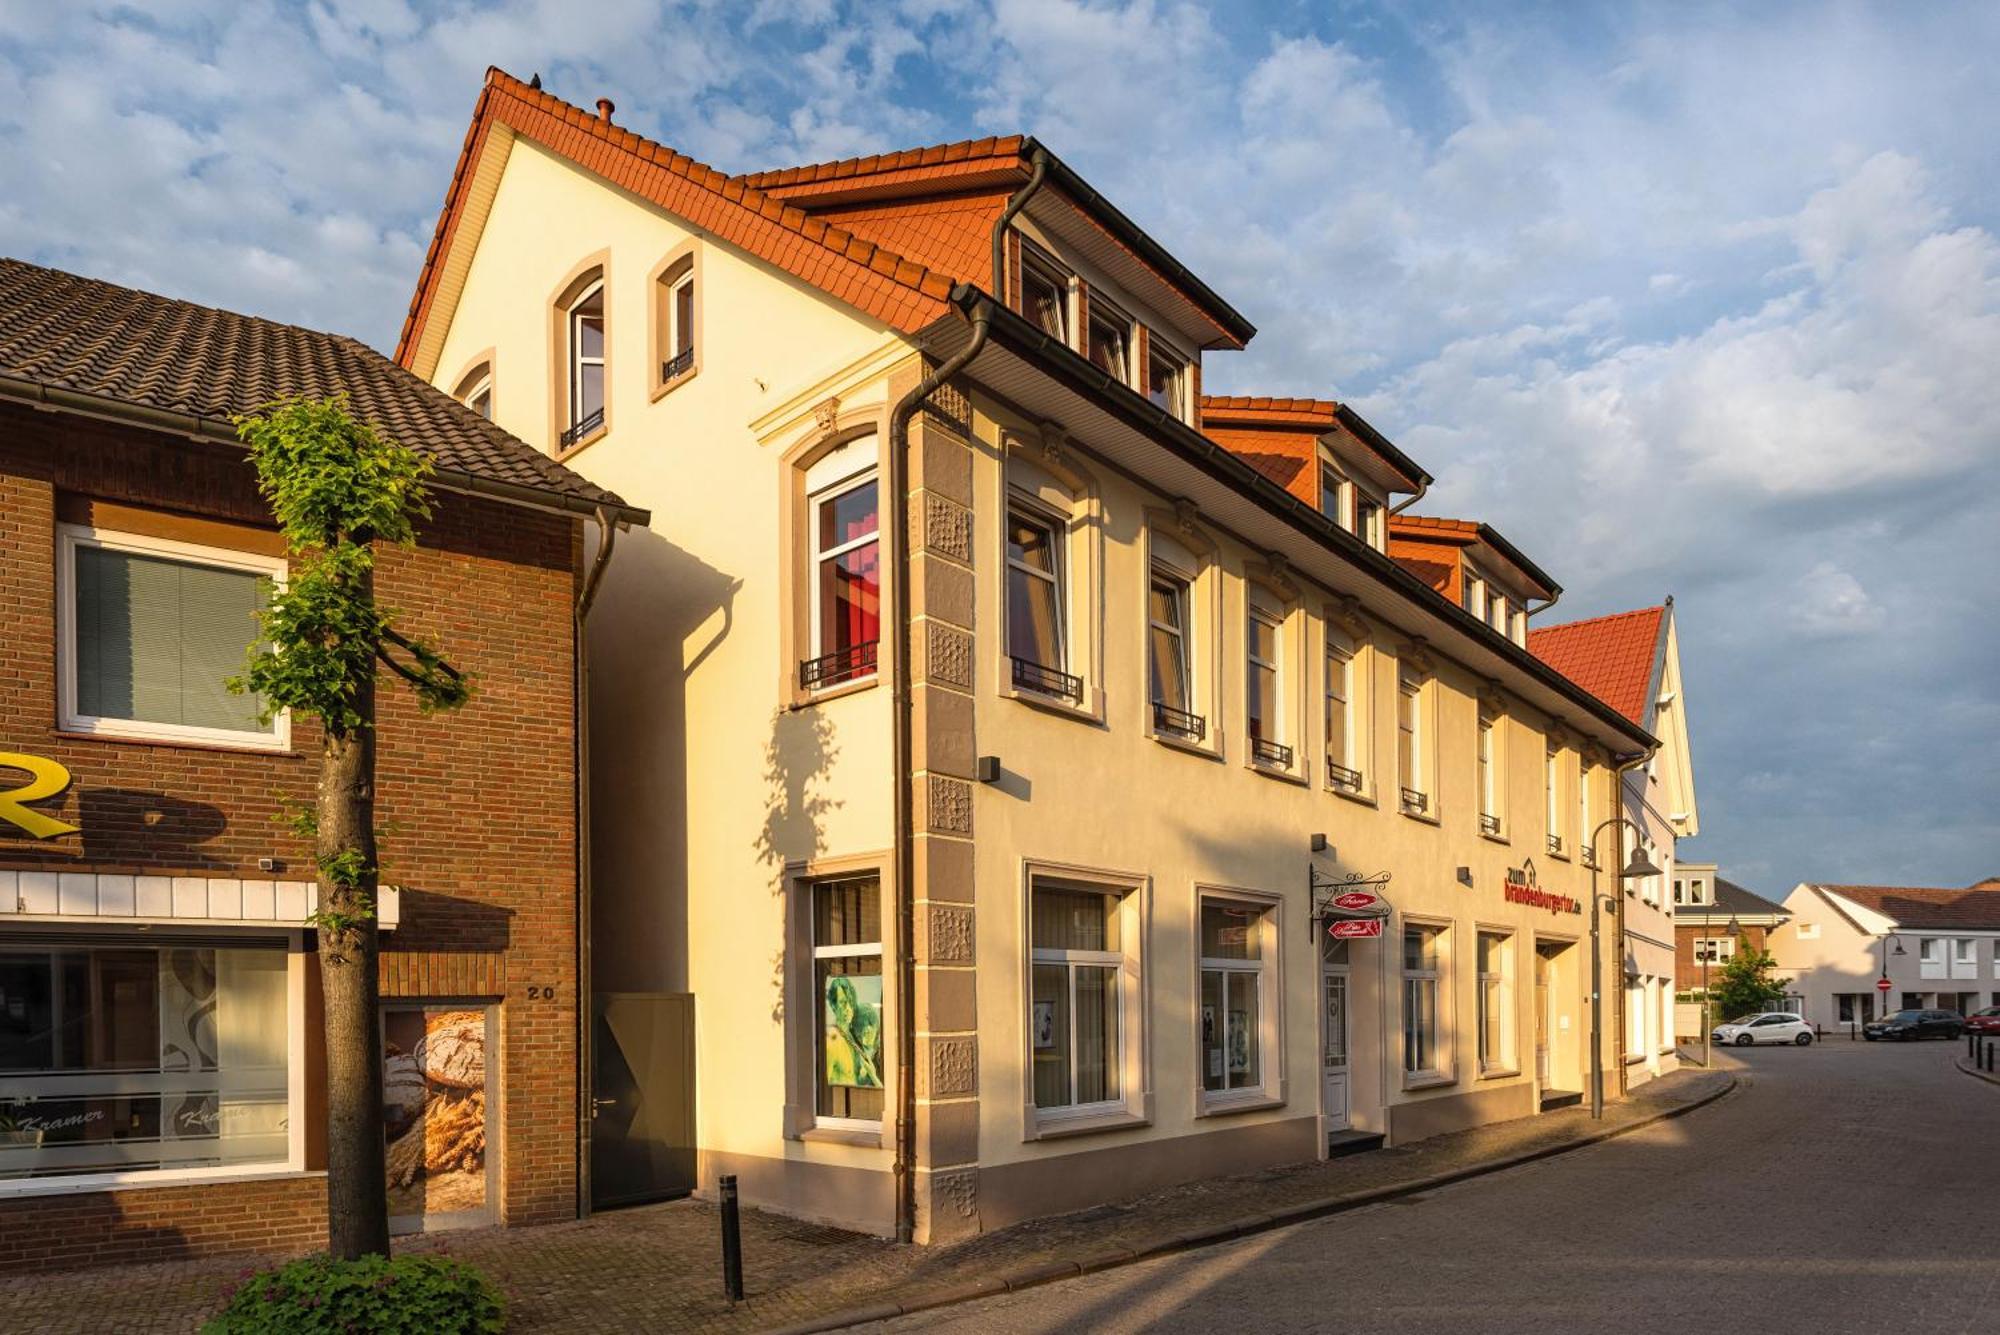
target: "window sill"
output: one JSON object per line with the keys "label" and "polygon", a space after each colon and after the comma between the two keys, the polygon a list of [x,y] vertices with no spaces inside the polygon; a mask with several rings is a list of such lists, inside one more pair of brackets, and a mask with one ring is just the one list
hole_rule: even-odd
{"label": "window sill", "polygon": [[1055,715],[1101,726],[1104,722],[1102,694],[1086,684],[1083,695],[1093,703],[1089,705],[1072,702],[1065,698],[1007,685],[1000,690],[1001,697],[1012,699],[1032,708]]}
{"label": "window sill", "polygon": [[610,428],[606,424],[566,447],[559,444],[553,457],[559,462],[567,462],[608,435]]}
{"label": "window sill", "polygon": [[57,728],[49,735],[65,741],[90,742],[132,746],[146,746],[293,759],[301,758],[303,754],[288,745],[262,745],[249,742],[237,743],[204,740],[149,737],[102,731],[81,731]]}
{"label": "window sill", "polygon": [[1482,831],[1480,837],[1486,841],[1506,846],[1511,846],[1511,840],[1508,835],[1503,832],[1495,833]]}
{"label": "window sill", "polygon": [[692,380],[699,374],[700,364],[698,360],[693,366],[670,379],[656,384],[650,394],[649,402],[656,402],[668,394]]}
{"label": "window sill", "polygon": [[1415,811],[1407,809],[1402,809],[1400,814],[1408,819],[1436,827],[1441,825],[1441,820],[1434,812],[1426,811]]}
{"label": "window sill", "polygon": [[1635,1054],[1629,1055],[1624,1058],[1624,1064],[1628,1067],[1643,1065],[1648,1059],[1647,1055],[1643,1052]]}
{"label": "window sill", "polygon": [[1497,1066],[1488,1068],[1482,1068],[1477,1075],[1477,1080],[1484,1081],[1517,1078],[1522,1074],[1522,1070],[1517,1066]]}
{"label": "window sill", "polygon": [[1447,1087],[1458,1083],[1455,1074],[1448,1072],[1406,1073],[1402,1082],[1402,1089],[1407,1092],[1412,1092]]}
{"label": "window sill", "polygon": [[1245,763],[1245,767],[1268,778],[1301,786],[1308,786],[1309,779],[1295,768],[1290,769],[1249,758]]}
{"label": "window sill", "polygon": [[881,1130],[867,1131],[833,1128],[811,1127],[799,1132],[796,1137],[799,1141],[807,1143],[836,1144],[878,1149],[882,1148],[883,1138]]}
{"label": "window sill", "polygon": [[1211,734],[1211,740],[1197,741],[1150,728],[1147,733],[1153,741],[1163,746],[1208,760],[1219,761],[1223,759],[1220,735]]}
{"label": "window sill", "polygon": [[1546,855],[1553,860],[1568,862],[1572,861],[1571,855],[1567,852],[1563,851],[1552,851]]}
{"label": "window sill", "polygon": [[1346,800],[1374,808],[1379,806],[1376,794],[1368,790],[1357,790],[1335,785],[1328,785],[1333,794]]}
{"label": "window sill", "polygon": [[805,709],[847,696],[873,689],[880,684],[882,678],[880,672],[838,683],[821,689],[801,689],[793,685],[793,697],[789,707],[794,710]]}
{"label": "window sill", "polygon": [[0,1200],[17,1198],[178,1187],[219,1185],[246,1182],[325,1178],[325,1170],[309,1170],[264,1166],[237,1170],[172,1170],[127,1174],[104,1173],[45,1179],[19,1179],[0,1182]]}
{"label": "window sill", "polygon": [[1196,1114],[1197,1118],[1210,1118],[1286,1107],[1287,1101],[1283,1096],[1275,1096],[1261,1090],[1253,1090],[1242,1094],[1210,1096],[1204,1094]]}
{"label": "window sill", "polygon": [[1036,1115],[1031,1122],[1028,1140],[1050,1140],[1151,1126],[1151,1118],[1126,1110],[1115,1112],[1070,1118]]}

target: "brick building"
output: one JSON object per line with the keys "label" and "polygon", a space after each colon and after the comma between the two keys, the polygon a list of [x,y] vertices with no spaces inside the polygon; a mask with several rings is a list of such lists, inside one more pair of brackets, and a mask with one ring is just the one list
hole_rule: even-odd
{"label": "brick building", "polygon": [[1788,909],[1716,874],[1716,865],[1682,862],[1676,868],[1673,891],[1677,986],[1683,991],[1698,991],[1704,987],[1704,962],[1709,966],[1709,979],[1741,949],[1763,952],[1771,950],[1770,935],[1791,918]]}
{"label": "brick building", "polygon": [[405,629],[433,638],[478,684],[463,712],[427,719],[391,680],[380,689],[379,803],[384,865],[382,982],[392,1214],[399,1229],[559,1220],[576,1213],[578,1105],[577,619],[586,525],[646,518],[352,340],[215,311],[12,261],[0,261],[0,696],[0,1269],[35,1269],[246,1250],[306,1251],[324,1240],[324,1099],[313,934],[302,925],[315,896],[310,851],[279,818],[313,793],[318,733],[306,719],[259,722],[255,705],[221,686],[242,665],[264,576],[283,577],[286,554],[230,420],[283,394],[348,392],[355,410],[435,463],[434,514],[415,549],[381,552],[377,590]]}

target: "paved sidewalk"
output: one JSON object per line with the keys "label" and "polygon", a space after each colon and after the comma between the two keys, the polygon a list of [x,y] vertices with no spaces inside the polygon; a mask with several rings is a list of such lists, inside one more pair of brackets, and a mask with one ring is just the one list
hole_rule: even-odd
{"label": "paved sidewalk", "polygon": [[[1497,1124],[1393,1149],[1198,1183],[1075,1214],[1026,1223],[949,1247],[922,1250],[753,1211],[744,1211],[745,1302],[733,1308],[720,1296],[717,1210],[705,1201],[685,1201],[600,1215],[588,1221],[516,1230],[490,1229],[409,1240],[402,1250],[447,1252],[480,1265],[507,1291],[512,1331],[755,1331],[817,1320],[830,1314],[877,1305],[920,1305],[929,1299],[1041,1270],[1071,1274],[1078,1259],[1148,1251],[1246,1217],[1309,1209],[1317,1202],[1473,1171],[1492,1161],[1554,1152],[1603,1130],[1628,1127],[1703,1101],[1728,1088],[1735,1061],[1723,1057],[1715,1071],[1685,1070],[1648,1085],[1593,1124],[1583,1108]],[[193,1329],[219,1306],[224,1290],[245,1267],[241,1260],[185,1262],[0,1279],[0,1328],[10,1332],[179,1332]]]}

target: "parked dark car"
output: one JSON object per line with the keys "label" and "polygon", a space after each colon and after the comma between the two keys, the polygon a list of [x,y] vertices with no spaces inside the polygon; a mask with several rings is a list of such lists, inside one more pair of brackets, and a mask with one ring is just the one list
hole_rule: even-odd
{"label": "parked dark car", "polygon": [[1966,1026],[1966,1020],[1957,1012],[1937,1009],[1913,1009],[1899,1011],[1864,1026],[1863,1035],[1868,1040],[1912,1040],[1937,1037],[1955,1039],[1962,1034]]}
{"label": "parked dark car", "polygon": [[1993,1006],[1978,1011],[1966,1017],[1965,1030],[1969,1033],[1993,1036],[2000,1035],[2000,1006]]}

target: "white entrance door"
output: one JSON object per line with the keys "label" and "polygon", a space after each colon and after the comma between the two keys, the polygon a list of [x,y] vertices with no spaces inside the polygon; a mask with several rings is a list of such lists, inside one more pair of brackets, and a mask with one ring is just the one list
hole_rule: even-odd
{"label": "white entrance door", "polygon": [[1549,982],[1550,959],[1538,950],[1535,957],[1535,1044],[1536,1078],[1540,1088],[1547,1089],[1550,1084],[1550,1012],[1551,996]]}
{"label": "white entrance door", "polygon": [[1322,1103],[1325,1131],[1330,1134],[1349,1127],[1349,1044],[1348,1021],[1349,978],[1347,968],[1328,965],[1322,969],[1323,1081]]}

